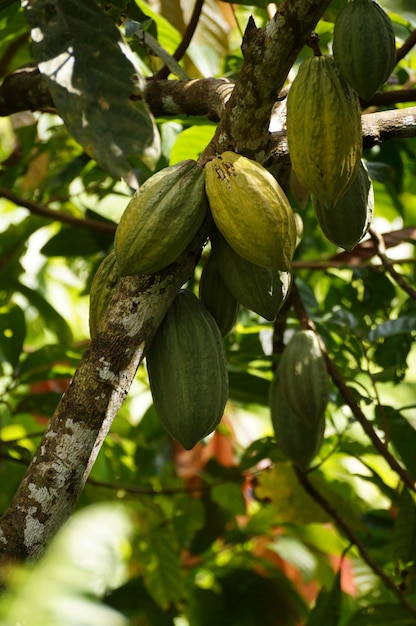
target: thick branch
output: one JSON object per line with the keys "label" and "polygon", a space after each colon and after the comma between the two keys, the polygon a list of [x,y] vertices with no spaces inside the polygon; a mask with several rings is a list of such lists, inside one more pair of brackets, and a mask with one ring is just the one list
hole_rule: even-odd
{"label": "thick branch", "polygon": [[264,160],[269,137],[269,123],[273,106],[279,93],[283,87],[289,72],[319,19],[331,2],[327,0],[306,2],[302,0],[284,0],[274,17],[264,29],[258,29],[251,17],[247,26],[243,40],[242,49],[244,61],[240,74],[227,107],[230,113],[222,118],[207,154],[232,149],[260,161]]}
{"label": "thick branch", "polygon": [[201,231],[186,252],[171,266],[155,276],[127,277],[122,279],[106,313],[53,417],[50,422],[35,456],[9,508],[0,521],[0,563],[37,556],[62,524],[71,514],[114,417],[129,391],[137,369],[156,330],[181,286],[190,277],[206,236]]}

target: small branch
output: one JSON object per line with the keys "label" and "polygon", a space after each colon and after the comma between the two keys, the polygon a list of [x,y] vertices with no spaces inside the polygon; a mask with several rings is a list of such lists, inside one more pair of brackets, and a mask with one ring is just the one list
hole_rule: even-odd
{"label": "small branch", "polygon": [[374,572],[382,581],[386,587],[396,596],[401,605],[407,609],[412,616],[416,616],[416,607],[407,600],[391,579],[371,556],[363,542],[358,538],[348,524],[345,522],[336,509],[314,486],[306,474],[294,467],[294,470],[300,483],[304,489],[326,512],[334,521],[337,527],[341,530],[351,543],[357,547],[361,557]]}
{"label": "small branch", "polygon": [[403,44],[396,52],[396,64],[400,62],[406,55],[416,44],[416,30],[414,30],[409,36]]}
{"label": "small branch", "polygon": [[145,99],[155,117],[184,115],[189,116],[206,116],[209,120],[218,121],[223,116],[226,105],[234,88],[234,83],[227,79],[220,79],[208,78],[197,80],[151,80],[147,81],[145,91]]}
{"label": "small branch", "polygon": [[114,234],[116,229],[116,225],[107,222],[103,222],[86,218],[78,218],[62,211],[52,210],[38,203],[21,197],[9,190],[0,187],[0,197],[6,198],[18,206],[24,207],[33,213],[51,220],[69,224],[78,227],[83,228],[97,232],[101,232],[110,234]]}
{"label": "small branch", "polygon": [[[182,40],[178,47],[174,53],[173,56],[176,61],[180,61],[183,57],[191,41],[197,27],[204,2],[204,0],[195,0],[194,6],[190,21],[186,29]],[[155,74],[155,80],[166,79],[170,72],[169,68],[165,65]]]}
{"label": "small branch", "polygon": [[393,264],[386,254],[386,249],[383,236],[375,231],[374,229],[370,229],[369,233],[376,247],[377,254],[386,270],[403,291],[407,293],[412,299],[416,299],[416,290],[407,283],[403,276],[394,269]]}
{"label": "small branch", "polygon": [[412,491],[416,492],[416,483],[412,476],[402,467],[388,449],[384,442],[379,438],[372,425],[361,410],[354,396],[344,381],[343,377],[327,353],[326,347],[315,327],[306,310],[301,299],[300,294],[294,281],[292,287],[291,294],[291,298],[294,308],[303,328],[309,328],[316,332],[328,371],[334,384],[336,385],[353,415],[359,423],[375,448],[386,461],[392,470],[397,473],[407,487]]}

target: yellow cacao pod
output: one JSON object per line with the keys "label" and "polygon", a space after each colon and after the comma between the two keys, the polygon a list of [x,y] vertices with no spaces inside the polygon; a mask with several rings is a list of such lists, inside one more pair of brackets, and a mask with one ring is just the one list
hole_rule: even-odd
{"label": "yellow cacao pod", "polygon": [[249,262],[236,253],[221,234],[217,231],[212,237],[212,250],[211,254],[228,289],[243,306],[270,321],[275,319],[279,310],[289,295],[292,279],[292,272],[285,272],[259,266]]}
{"label": "yellow cacao pod", "polygon": [[212,216],[219,230],[235,252],[248,261],[257,265],[282,271],[289,271],[296,244],[296,226],[292,210],[284,193],[277,181],[263,166],[252,160],[228,151],[208,162],[205,167],[205,175],[206,191]]}
{"label": "yellow cacao pod", "polygon": [[187,449],[194,447],[198,441],[212,432],[218,425],[221,420],[228,395],[228,378],[224,345],[219,329],[212,316],[193,293],[183,289],[175,299],[156,333],[146,357],[150,385],[156,412],[167,431]]}
{"label": "yellow cacao pod", "polygon": [[103,260],[99,266],[94,276],[91,286],[90,292],[89,323],[90,333],[91,337],[95,335],[99,321],[100,321],[113,295],[119,279],[119,273],[114,250],[112,250]]}
{"label": "yellow cacao pod", "polygon": [[192,160],[186,160],[174,165],[167,167],[153,175],[144,183],[131,199],[121,217],[115,236],[115,252],[121,275],[142,274],[150,274],[158,271],[175,261],[191,241],[205,219],[208,207],[204,189],[204,170]]}
{"label": "yellow cacao pod", "polygon": [[391,21],[381,6],[373,0],[350,0],[340,12],[335,22],[333,38],[333,52],[336,63],[342,75],[357,92],[365,102],[369,101],[376,91],[380,89],[392,72],[396,63],[395,35]]}
{"label": "yellow cacao pod", "polygon": [[330,203],[338,199],[351,183],[358,169],[362,152],[362,137],[360,107],[357,94],[341,76],[331,55],[309,57],[302,62],[290,89],[287,100],[287,140],[292,166],[299,181],[323,203]]}
{"label": "yellow cacao pod", "polygon": [[372,183],[365,164],[362,162],[354,180],[343,195],[331,205],[324,205],[312,195],[312,203],[317,220],[324,234],[329,241],[346,250],[352,250],[368,231],[371,225],[374,211],[374,195]]}

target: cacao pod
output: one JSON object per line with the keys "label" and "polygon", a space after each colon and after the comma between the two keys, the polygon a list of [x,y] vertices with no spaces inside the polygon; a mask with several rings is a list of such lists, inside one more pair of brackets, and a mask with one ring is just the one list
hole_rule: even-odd
{"label": "cacao pod", "polygon": [[205,219],[208,207],[204,189],[204,170],[192,160],[187,160],[163,169],[150,177],[133,196],[121,217],[115,236],[115,251],[121,275],[146,274],[157,272],[175,261],[191,241]]}
{"label": "cacao pod", "polygon": [[218,228],[234,251],[248,261],[257,265],[283,271],[289,271],[296,244],[296,227],[292,210],[284,193],[277,181],[263,166],[252,160],[228,151],[208,162],[205,167],[205,178],[206,190],[212,215]]}
{"label": "cacao pod", "polygon": [[385,82],[391,74],[396,63],[396,56],[395,37],[391,20],[379,4],[373,0],[350,0],[340,12],[335,22],[333,38],[333,55],[341,74],[356,91],[365,102],[369,101],[374,94]]}
{"label": "cacao pod", "polygon": [[276,373],[279,379],[279,384],[287,403],[292,411],[299,419],[304,421],[310,426],[320,422],[325,412],[329,399],[329,383],[327,369],[316,334],[311,330],[302,330],[295,333],[285,347],[280,360]]}
{"label": "cacao pod", "polygon": [[313,459],[319,451],[323,441],[325,426],[325,421],[324,417],[314,424],[309,425],[292,411],[287,402],[277,378],[272,381],[270,392],[270,406],[272,423],[277,442],[285,456],[297,467],[302,471],[306,471]]}
{"label": "cacao pod", "polygon": [[194,447],[198,441],[212,432],[221,420],[228,395],[228,378],[225,353],[221,335],[215,320],[193,293],[183,289],[175,299],[155,335],[146,357],[150,386],[156,411],[166,430],[187,449]]}
{"label": "cacao pod", "polygon": [[91,338],[95,335],[98,324],[106,309],[113,295],[119,279],[118,267],[114,250],[112,250],[102,261],[95,274],[91,286],[90,293],[89,324]]}
{"label": "cacao pod", "polygon": [[213,317],[217,324],[223,337],[229,333],[235,324],[237,317],[239,308],[239,304],[235,297],[230,292],[225,284],[217,267],[216,261],[211,253],[204,265],[199,284],[199,299]]}
{"label": "cacao pod", "polygon": [[212,237],[212,255],[227,288],[243,306],[270,321],[274,320],[290,291],[292,275],[289,271],[285,272],[259,266],[248,261],[237,254],[220,233],[216,232]]}
{"label": "cacao pod", "polygon": [[309,57],[302,62],[289,91],[287,99],[287,139],[292,166],[299,181],[323,203],[331,203],[340,197],[351,183],[359,166],[362,150],[362,134],[360,108],[357,94],[341,76],[331,55]]}
{"label": "cacao pod", "polygon": [[341,198],[331,205],[324,205],[312,195],[312,203],[318,223],[328,240],[346,250],[352,250],[368,231],[371,225],[374,211],[374,195],[372,183],[365,164],[362,162],[355,178]]}

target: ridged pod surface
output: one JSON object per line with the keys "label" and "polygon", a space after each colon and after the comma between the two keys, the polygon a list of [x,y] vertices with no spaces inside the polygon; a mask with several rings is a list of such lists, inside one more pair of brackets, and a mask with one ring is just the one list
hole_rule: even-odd
{"label": "ridged pod surface", "polygon": [[150,386],[156,411],[163,425],[173,438],[180,442],[184,448],[191,449],[196,443],[215,429],[221,420],[228,395],[228,379],[225,352],[220,332],[214,319],[194,294],[186,290],[182,290],[175,299],[156,333],[146,357]]}
{"label": "ridged pod surface", "polygon": [[287,140],[292,166],[299,181],[323,203],[331,203],[340,197],[352,181],[358,169],[362,152],[362,134],[360,108],[357,94],[341,76],[331,55],[309,57],[302,62],[289,91],[287,102]]}
{"label": "ridged pod surface", "polygon": [[329,383],[327,369],[316,334],[310,330],[302,330],[295,332],[283,351],[276,373],[279,380],[279,384],[288,405],[298,418],[311,427],[315,424],[320,423],[329,400]]}
{"label": "ridged pod surface", "polygon": [[206,190],[212,215],[218,228],[235,252],[248,261],[257,265],[283,271],[289,271],[296,244],[296,226],[293,213],[285,194],[276,180],[263,166],[252,160],[232,152],[227,151],[208,162],[205,167],[205,176]]}
{"label": "ridged pod surface", "polygon": [[248,261],[237,254],[220,233],[216,232],[212,237],[212,254],[221,275],[228,289],[242,305],[268,320],[274,320],[278,312],[289,294],[293,275],[289,271],[285,272],[259,266]]}
{"label": "ridged pod surface", "polygon": [[323,417],[315,424],[309,425],[296,414],[289,406],[276,377],[271,384],[269,401],[271,413],[271,419],[277,442],[283,452],[290,461],[302,471],[306,471],[313,459],[319,451],[323,441],[325,426],[325,418]]}
{"label": "ridged pod surface", "polygon": [[376,91],[384,84],[391,74],[396,64],[396,57],[395,36],[391,20],[380,5],[373,0],[350,0],[340,12],[335,22],[333,38],[333,52],[336,63],[342,75],[361,97],[365,101],[369,101]]}
{"label": "ridged pod surface", "polygon": [[324,205],[316,198],[312,196],[312,203],[317,220],[323,232],[329,241],[346,250],[352,250],[368,231],[371,225],[374,211],[374,195],[372,183],[365,164],[362,162],[355,178],[350,186],[340,199],[330,206]]}
{"label": "ridged pod surface", "polygon": [[216,261],[211,253],[205,263],[202,272],[199,285],[199,299],[211,314],[215,320],[223,337],[227,335],[233,327],[237,318],[239,307],[239,303],[226,286],[217,267]]}
{"label": "ridged pod surface", "polygon": [[112,250],[102,261],[95,274],[91,286],[90,292],[89,323],[90,333],[91,337],[95,335],[99,321],[100,321],[113,295],[119,279],[119,272],[114,250]]}
{"label": "ridged pod surface", "polygon": [[146,181],[131,199],[121,217],[115,236],[115,251],[121,275],[150,274],[158,271],[175,261],[191,241],[205,219],[208,207],[204,189],[204,170],[192,160],[187,160],[167,167],[153,175]]}

